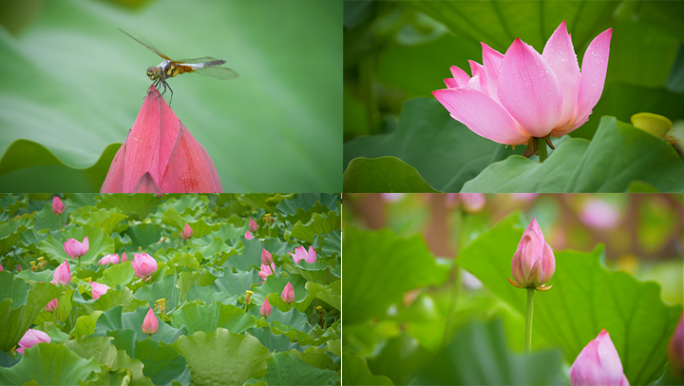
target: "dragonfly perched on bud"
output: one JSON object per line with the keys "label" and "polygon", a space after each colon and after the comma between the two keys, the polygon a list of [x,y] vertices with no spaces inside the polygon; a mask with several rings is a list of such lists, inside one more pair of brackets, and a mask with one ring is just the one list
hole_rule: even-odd
{"label": "dragonfly perched on bud", "polygon": [[171,92],[171,101],[173,96],[173,91],[167,82],[167,79],[185,73],[196,73],[200,75],[223,80],[230,80],[238,78],[238,73],[231,69],[224,67],[220,67],[227,61],[209,57],[205,57],[190,59],[173,60],[146,41],[135,37],[121,29],[119,30],[127,35],[164,59],[158,66],[152,66],[147,69],[147,76],[153,81],[156,88],[163,86],[162,96],[168,88]]}

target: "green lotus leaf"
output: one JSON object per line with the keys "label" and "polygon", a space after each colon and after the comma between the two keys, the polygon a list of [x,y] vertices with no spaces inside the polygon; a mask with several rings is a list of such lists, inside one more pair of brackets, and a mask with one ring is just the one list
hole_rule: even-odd
{"label": "green lotus leaf", "polygon": [[257,380],[253,379],[246,381],[251,382],[262,381],[269,385],[281,385],[285,386],[290,385],[332,385],[341,380],[340,376],[334,371],[321,369],[308,364],[292,355],[288,352],[282,352],[273,354],[273,364],[269,364],[268,371],[264,377]]}
{"label": "green lotus leaf", "polygon": [[174,275],[164,276],[163,279],[144,286],[137,290],[133,295],[137,299],[147,301],[150,307],[154,307],[159,299],[166,299],[166,304],[167,312],[169,312],[177,307],[180,303],[180,290],[176,285],[177,277]]}
{"label": "green lotus leaf", "polygon": [[136,220],[141,220],[147,217],[160,200],[156,195],[152,194],[104,194],[95,196],[98,207],[109,208],[117,208],[130,218]]}
{"label": "green lotus leaf", "polygon": [[362,357],[346,353],[343,353],[343,372],[345,379],[345,384],[352,385],[394,385],[388,377],[384,376],[373,375],[368,368],[366,360]]}
{"label": "green lotus leaf", "polygon": [[300,221],[296,223],[292,229],[292,237],[295,237],[310,243],[313,243],[315,235],[326,234],[341,228],[341,218],[339,214],[333,211],[329,211],[328,213],[318,214],[320,213],[314,213],[310,221],[305,224]]}
{"label": "green lotus leaf", "polygon": [[[106,336],[108,331],[112,331],[122,329],[128,329],[136,331],[136,340],[150,339],[150,337],[142,332],[142,325],[144,318],[151,307],[140,307],[135,311],[127,313],[122,313],[122,306],[117,306],[103,313],[98,319],[94,331],[98,336]],[[170,344],[176,341],[180,335],[185,335],[187,330],[183,327],[176,329],[166,323],[159,321],[158,333],[152,335],[151,339],[155,341],[159,341]]]}
{"label": "green lotus leaf", "polygon": [[25,231],[31,226],[31,219],[27,216],[23,216],[18,219],[10,219],[9,222],[4,222],[0,223],[0,256],[3,256],[16,247],[17,242]]}
{"label": "green lotus leaf", "polygon": [[75,226],[57,236],[48,235],[46,239],[40,242],[38,248],[46,254],[48,258],[59,263],[66,261],[70,262],[72,272],[78,260],[72,258],[67,255],[64,249],[64,242],[72,238],[80,242],[87,236],[89,240],[89,248],[87,253],[80,258],[81,264],[88,264],[96,262],[99,257],[114,253],[114,243],[108,235],[105,235],[101,228],[88,225],[82,226]]}
{"label": "green lotus leaf", "polygon": [[0,384],[9,385],[21,385],[33,382],[37,385],[76,385],[81,381],[85,381],[97,379],[101,369],[99,364],[95,358],[83,359],[63,345],[52,343],[40,343],[24,351],[24,356],[16,365],[10,368],[0,368]]}
{"label": "green lotus leaf", "polygon": [[224,328],[234,333],[243,333],[246,329],[251,328],[256,326],[255,318],[251,315],[246,314],[243,309],[232,305],[225,305],[218,302],[208,304],[204,304],[197,302],[188,302],[171,315],[171,323],[174,327],[179,328],[184,325],[187,330],[187,334],[190,335],[198,331],[203,331],[207,333],[213,332],[218,328]]}

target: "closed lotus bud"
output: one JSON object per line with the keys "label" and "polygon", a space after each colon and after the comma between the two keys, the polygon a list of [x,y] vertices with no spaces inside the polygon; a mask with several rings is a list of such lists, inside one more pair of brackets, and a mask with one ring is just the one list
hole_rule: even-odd
{"label": "closed lotus bud", "polygon": [[574,361],[570,371],[570,386],[629,386],[629,382],[623,372],[623,368],[618,354],[608,334],[604,329],[597,337],[586,345]]}
{"label": "closed lotus bud", "polygon": [[47,312],[51,312],[58,308],[59,303],[57,298],[55,298],[47,304],[44,308]]}
{"label": "closed lotus bud", "polygon": [[254,232],[256,232],[258,228],[257,224],[251,217],[249,220],[249,231]]}
{"label": "closed lotus bud", "polygon": [[157,269],[158,266],[156,261],[152,257],[145,253],[135,253],[133,262],[132,260],[132,265],[134,269],[136,277],[141,278],[147,278],[153,274]]}
{"label": "closed lotus bud", "polygon": [[128,261],[128,258],[125,252],[122,254],[121,261],[122,262]]}
{"label": "closed lotus bud", "polygon": [[267,317],[271,315],[272,311],[272,307],[269,302],[267,298],[265,298],[260,309],[260,314],[265,317]]}
{"label": "closed lotus bud", "polygon": [[246,239],[249,240],[254,238],[252,234],[248,231],[246,231],[245,236]]}
{"label": "closed lotus bud", "polygon": [[678,326],[670,341],[668,349],[668,356],[672,371],[675,376],[679,378],[684,378],[684,313],[680,318]]}
{"label": "closed lotus bud", "polygon": [[182,237],[184,241],[193,236],[193,231],[187,223],[186,222],[184,230],[182,231],[181,236]]}
{"label": "closed lotus bud", "polygon": [[65,208],[64,204],[62,202],[59,197],[55,196],[54,195],[52,205],[53,213],[58,216],[64,212]]}
{"label": "closed lotus bud", "polygon": [[511,266],[513,276],[513,280],[508,279],[510,283],[519,288],[535,288],[541,291],[545,291],[551,288],[551,286],[545,286],[546,282],[551,279],[555,270],[555,258],[553,252],[550,247],[545,241],[544,236],[535,219],[534,218],[525,231],[514,255]]}
{"label": "closed lotus bud", "polygon": [[167,104],[156,89],[152,86],[144,101],[141,109],[127,137],[115,156],[108,171],[107,176],[101,188],[101,193],[177,193],[211,193],[222,192],[221,184],[215,167],[208,153],[196,140]]}
{"label": "closed lotus bud", "polygon": [[262,248],[262,252],[261,257],[262,263],[266,265],[269,265],[273,263],[273,259],[271,254],[265,249]]}
{"label": "closed lotus bud", "polygon": [[272,275],[273,273],[272,268],[262,263],[261,265],[261,269],[258,274],[261,278],[265,280],[267,276]]}
{"label": "closed lotus bud", "polygon": [[72,238],[68,240],[64,243],[64,248],[66,253],[72,258],[79,258],[87,253],[89,248],[89,243],[87,235],[83,240],[83,242],[80,242]]}
{"label": "closed lotus bud", "polygon": [[299,263],[301,260],[305,260],[308,263],[315,263],[317,258],[316,252],[311,245],[308,251],[303,247],[305,246],[301,246],[295,249],[295,253],[291,253],[292,256],[295,263]]}
{"label": "closed lotus bud", "polygon": [[4,271],[4,269],[0,263],[0,271]]}
{"label": "closed lotus bud", "polygon": [[91,282],[92,291],[92,295],[93,299],[97,300],[100,296],[105,294],[110,288],[109,286],[102,284],[94,282]]}
{"label": "closed lotus bud", "polygon": [[57,283],[64,285],[67,285],[71,280],[71,275],[69,265],[67,261],[62,262],[55,270],[53,274],[53,282],[56,286]]}
{"label": "closed lotus bud", "polygon": [[22,269],[20,265],[18,264],[17,263],[16,268],[18,272],[22,271]]}
{"label": "closed lotus bud", "polygon": [[117,264],[119,263],[119,256],[120,255],[116,254],[105,255],[102,259],[98,260],[100,265]]}
{"label": "closed lotus bud", "polygon": [[150,308],[145,317],[142,324],[142,329],[143,333],[150,335],[157,333],[158,329],[158,320],[152,308]]}
{"label": "closed lotus bud", "polygon": [[45,332],[33,329],[29,329],[24,335],[18,343],[19,347],[16,351],[23,354],[25,349],[27,349],[39,343],[50,343],[51,339]]}
{"label": "closed lotus bud", "polygon": [[283,301],[288,304],[294,302],[295,300],[295,296],[293,287],[290,282],[288,282],[283,291],[281,296]]}

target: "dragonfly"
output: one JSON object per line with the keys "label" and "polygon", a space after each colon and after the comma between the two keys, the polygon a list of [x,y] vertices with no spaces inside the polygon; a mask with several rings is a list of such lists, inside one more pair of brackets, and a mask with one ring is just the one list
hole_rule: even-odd
{"label": "dragonfly", "polygon": [[220,67],[227,61],[210,57],[203,57],[191,59],[187,59],[173,60],[142,38],[137,38],[123,30],[119,30],[127,35],[164,59],[158,66],[150,66],[147,70],[147,76],[153,81],[156,88],[163,87],[163,91],[160,95],[164,95],[167,89],[171,91],[171,101],[173,96],[173,91],[166,81],[168,79],[184,73],[196,73],[200,75],[223,80],[232,80],[238,78],[238,72],[226,67]]}

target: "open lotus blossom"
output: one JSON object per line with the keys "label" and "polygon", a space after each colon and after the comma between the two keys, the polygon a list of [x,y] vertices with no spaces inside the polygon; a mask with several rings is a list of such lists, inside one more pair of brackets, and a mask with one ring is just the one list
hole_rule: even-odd
{"label": "open lotus blossom", "polygon": [[676,330],[670,341],[668,348],[668,356],[672,372],[679,378],[684,378],[684,314],[682,314]]}
{"label": "open lotus blossom", "polygon": [[261,267],[261,269],[258,274],[261,278],[265,280],[267,276],[271,275],[274,273],[273,272],[269,266],[265,265],[262,262]]}
{"label": "open lotus blossom", "polygon": [[540,291],[550,290],[551,286],[545,286],[545,283],[553,276],[555,269],[555,258],[553,252],[550,247],[546,242],[543,234],[534,217],[523,235],[512,260],[511,268],[512,270],[513,280],[508,279],[510,283],[519,288],[535,288]]}
{"label": "open lotus blossom", "polygon": [[148,280],[151,275],[156,271],[158,266],[156,260],[152,257],[145,253],[135,253],[133,262],[132,260],[132,265],[134,269],[136,277],[141,278]]}
{"label": "open lotus blossom", "polygon": [[154,86],[151,86],[136,120],[125,141],[116,154],[101,188],[101,193],[209,193],[222,192],[221,184],[213,162],[204,148],[198,143],[160,95]]}
{"label": "open lotus blossom", "polygon": [[447,89],[434,91],[433,94],[455,119],[461,122],[476,134],[502,144],[512,145],[536,143],[533,138],[545,138],[550,145],[549,136],[559,137],[576,129],[585,123],[602,94],[608,63],[612,28],[602,32],[589,45],[584,55],[581,72],[572,42],[564,20],[548,40],[541,54],[518,38],[512,44],[503,55],[483,42],[483,65],[470,60],[472,77],[456,66],[451,67],[453,78],[445,79]]}
{"label": "open lotus blossom", "polygon": [[59,215],[63,213],[65,209],[65,207],[59,197],[55,196],[53,198],[52,206],[53,212],[55,215]]}
{"label": "open lotus blossom", "polygon": [[246,231],[245,236],[246,239],[249,240],[253,239],[255,237],[248,231]]}
{"label": "open lotus blossom", "polygon": [[119,255],[117,254],[109,254],[111,255],[106,255],[98,261],[99,265],[118,264],[120,259]]}
{"label": "open lotus blossom", "polygon": [[267,298],[265,298],[260,309],[260,314],[265,317],[267,317],[271,315],[272,311],[272,307],[269,302]]}
{"label": "open lotus blossom", "polygon": [[273,259],[271,253],[269,252],[264,248],[262,248],[262,252],[261,257],[262,263],[266,265],[270,265],[273,263]]}
{"label": "open lotus blossom", "polygon": [[193,236],[193,231],[191,227],[186,223],[184,229],[181,233],[181,237],[182,237],[184,241]]}
{"label": "open lotus blossom", "polygon": [[258,228],[257,224],[251,217],[249,220],[249,231],[254,232],[256,232]]}
{"label": "open lotus blossom", "polygon": [[97,300],[100,296],[105,294],[110,288],[109,286],[102,284],[94,282],[91,282],[92,291],[92,295],[93,299]]}
{"label": "open lotus blossom", "polygon": [[55,298],[47,304],[44,308],[47,312],[52,312],[58,308],[59,303],[57,298]]}
{"label": "open lotus blossom", "polygon": [[282,300],[286,303],[291,303],[295,301],[295,297],[294,290],[292,284],[288,282],[283,291],[281,295]]}
{"label": "open lotus blossom", "polygon": [[150,308],[147,313],[143,321],[142,325],[142,329],[143,333],[150,335],[157,333],[158,329],[158,320],[152,308]]}
{"label": "open lotus blossom", "polygon": [[53,275],[53,279],[52,283],[56,285],[58,283],[63,285],[67,285],[71,281],[71,277],[70,268],[68,263],[66,260],[55,269]]}
{"label": "open lotus blossom", "polygon": [[299,263],[302,259],[309,263],[315,263],[317,258],[316,252],[311,245],[308,251],[303,247],[305,246],[301,246],[295,249],[295,253],[291,253],[292,256],[295,263]]}
{"label": "open lotus blossom", "polygon": [[50,343],[51,341],[50,337],[45,332],[33,329],[29,329],[20,340],[18,343],[19,347],[16,351],[23,354],[25,349],[27,349],[39,343]]}
{"label": "open lotus blossom", "polygon": [[68,239],[64,244],[64,248],[66,253],[72,258],[79,258],[87,253],[89,248],[89,243],[87,235],[81,243],[75,239]]}
{"label": "open lotus blossom", "polygon": [[596,339],[590,341],[582,350],[575,360],[570,371],[570,386],[629,386],[629,382],[623,372],[623,368],[618,354],[612,342],[608,333],[603,329],[599,334]]}

